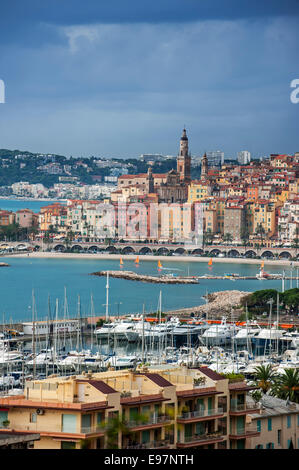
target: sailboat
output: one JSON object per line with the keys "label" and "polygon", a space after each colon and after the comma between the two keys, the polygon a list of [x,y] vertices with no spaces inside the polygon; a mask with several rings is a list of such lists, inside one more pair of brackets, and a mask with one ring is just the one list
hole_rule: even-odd
{"label": "sailboat", "polygon": [[162,265],[159,259],[158,262],[158,269],[162,269],[163,266]]}
{"label": "sailboat", "polygon": [[139,257],[138,255],[135,261],[135,264],[139,265]]}
{"label": "sailboat", "polygon": [[120,259],[120,267],[124,266],[123,265],[123,261],[121,257]]}
{"label": "sailboat", "polygon": [[211,257],[208,263],[208,266],[212,266],[213,262],[212,264],[212,259]]}

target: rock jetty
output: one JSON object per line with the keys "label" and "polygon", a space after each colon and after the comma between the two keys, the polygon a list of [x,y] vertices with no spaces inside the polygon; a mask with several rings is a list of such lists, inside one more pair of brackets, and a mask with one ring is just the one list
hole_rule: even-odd
{"label": "rock jetty", "polygon": [[207,295],[208,304],[203,305],[167,312],[169,314],[186,315],[190,315],[192,312],[196,314],[206,314],[210,318],[221,318],[224,314],[230,315],[233,307],[234,309],[240,305],[241,300],[245,297],[251,293],[249,292],[233,290],[231,291],[225,291],[215,292]]}
{"label": "rock jetty", "polygon": [[11,266],[9,264],[2,262],[0,263],[0,267],[6,267]]}
{"label": "rock jetty", "polygon": [[[110,277],[114,278],[118,278],[127,280],[144,282],[148,283],[152,283],[177,284],[198,284],[198,280],[193,277],[177,277],[166,275],[159,276],[155,276],[141,275],[134,272],[128,271],[108,271]],[[107,271],[101,271],[97,272],[91,273],[91,275],[100,276],[107,276]]]}

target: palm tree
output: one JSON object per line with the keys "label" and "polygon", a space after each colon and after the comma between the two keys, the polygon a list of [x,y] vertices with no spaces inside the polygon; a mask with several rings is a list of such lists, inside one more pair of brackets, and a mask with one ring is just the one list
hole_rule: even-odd
{"label": "palm tree", "polygon": [[223,241],[227,242],[229,243],[233,241],[233,237],[230,233],[226,233],[223,237]]}
{"label": "palm tree", "polygon": [[243,245],[245,249],[245,252],[249,241],[249,232],[247,228],[248,227],[244,227],[241,231],[241,238]]}
{"label": "palm tree", "polygon": [[257,385],[260,388],[264,394],[268,392],[272,387],[274,383],[276,376],[272,366],[271,365],[267,365],[267,366],[262,365],[255,367],[254,377]]}
{"label": "palm tree", "polygon": [[266,233],[264,228],[262,224],[260,223],[259,223],[256,228],[256,235],[260,236],[261,244],[261,246],[264,246],[264,242],[263,244],[265,233]]}
{"label": "palm tree", "polygon": [[272,389],[271,394],[279,398],[283,399],[287,399],[295,403],[299,403],[299,369],[286,369],[282,375],[278,376],[275,380],[274,385]]}

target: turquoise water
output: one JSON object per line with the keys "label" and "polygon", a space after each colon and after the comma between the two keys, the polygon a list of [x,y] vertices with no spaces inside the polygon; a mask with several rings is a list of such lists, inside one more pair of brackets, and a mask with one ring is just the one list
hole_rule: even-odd
{"label": "turquoise water", "polygon": [[[90,316],[91,292],[93,296],[95,315],[105,315],[106,291],[106,278],[88,275],[93,272],[103,270],[119,270],[119,260],[77,259],[69,259],[21,258],[7,257],[0,260],[9,263],[10,267],[0,268],[0,322],[18,321],[31,320],[32,316],[32,289],[34,289],[38,319],[45,319],[48,313],[48,298],[50,294],[52,315],[54,311],[56,299],[59,299],[59,318],[63,317],[64,286],[66,287],[69,312],[69,317],[77,317],[78,294],[81,299],[81,316]],[[117,314],[119,301],[119,314],[142,312],[143,303],[147,312],[157,311],[159,292],[162,291],[162,311],[205,304],[202,296],[209,292],[228,290],[234,290],[253,291],[266,288],[275,288],[281,291],[281,281],[235,280],[200,280],[199,285],[178,285],[150,284],[119,279],[110,279],[109,310],[111,315]],[[187,274],[194,275],[236,273],[241,275],[254,276],[258,271],[260,264],[241,264],[215,263],[212,268],[208,268],[207,263],[199,262],[177,262],[168,260],[163,262],[164,267],[181,270],[172,272],[181,275]],[[134,260],[130,261],[124,260],[124,269],[146,274],[157,275],[157,261],[142,261],[139,267],[135,267]],[[267,272],[274,273],[282,272],[283,266],[267,266]],[[289,276],[289,263],[284,268]],[[290,281],[286,281],[286,289],[290,287]]]}
{"label": "turquoise water", "polygon": [[8,199],[0,199],[0,210],[7,210],[15,212],[18,210],[27,208],[31,210],[36,213],[40,212],[40,208],[56,202],[61,202],[59,201],[48,201],[30,200]]}

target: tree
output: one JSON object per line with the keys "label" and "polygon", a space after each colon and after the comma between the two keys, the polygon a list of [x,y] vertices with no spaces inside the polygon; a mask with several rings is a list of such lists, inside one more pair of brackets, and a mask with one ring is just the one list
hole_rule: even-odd
{"label": "tree", "polygon": [[283,374],[280,375],[275,379],[271,394],[279,398],[291,401],[299,404],[299,369],[286,369]]}
{"label": "tree", "polygon": [[223,237],[223,241],[228,242],[226,243],[231,243],[233,241],[233,237],[230,233],[226,233]]}
{"label": "tree", "polygon": [[256,228],[256,232],[255,232],[258,237],[259,235],[261,242],[261,246],[264,246],[264,237],[266,233],[264,228],[262,224],[260,223],[259,223]]}
{"label": "tree", "polygon": [[241,238],[244,248],[245,246],[245,251],[247,246],[248,245],[249,239],[249,232],[247,228],[248,227],[245,227],[241,229]]}
{"label": "tree", "polygon": [[276,376],[276,375],[271,365],[263,365],[255,367],[254,376],[256,384],[262,391],[264,394],[268,392],[272,387],[274,383]]}

